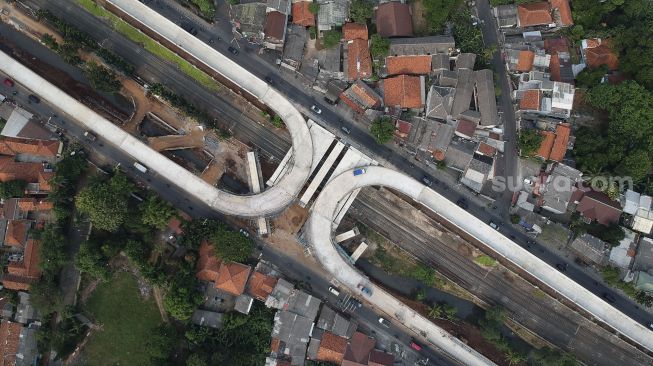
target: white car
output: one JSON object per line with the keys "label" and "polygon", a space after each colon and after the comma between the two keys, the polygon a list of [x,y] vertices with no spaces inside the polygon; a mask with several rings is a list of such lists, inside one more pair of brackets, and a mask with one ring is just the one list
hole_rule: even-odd
{"label": "white car", "polygon": [[390,322],[386,319],[382,317],[381,316],[378,320],[380,324],[388,328],[390,327]]}
{"label": "white car", "polygon": [[338,289],[332,286],[331,286],[328,288],[329,292],[330,292],[337,297],[338,295],[339,297],[340,293]]}
{"label": "white car", "polygon": [[317,114],[321,114],[322,111],[321,110],[317,105],[312,105],[311,108],[312,111]]}

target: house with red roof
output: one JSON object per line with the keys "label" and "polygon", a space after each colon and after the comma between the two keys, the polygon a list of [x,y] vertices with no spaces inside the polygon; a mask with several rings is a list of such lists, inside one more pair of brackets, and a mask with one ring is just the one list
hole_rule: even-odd
{"label": "house with red roof", "polygon": [[377,31],[378,34],[383,37],[413,37],[412,21],[412,17],[409,4],[393,1],[380,4],[377,9],[375,15]]}
{"label": "house with red roof", "polygon": [[404,109],[418,109],[424,107],[425,92],[424,88],[425,80],[423,76],[399,75],[384,79],[383,82],[384,104],[389,107],[398,107]]}
{"label": "house with red roof", "polygon": [[527,27],[548,25],[554,23],[551,14],[551,8],[548,2],[542,1],[544,2],[536,2],[517,5],[518,27]]}
{"label": "house with red roof", "polygon": [[4,288],[15,290],[29,290],[30,286],[38,281],[41,275],[39,253],[40,249],[40,245],[38,241],[29,238],[25,246],[21,260],[10,261],[7,267],[7,273],[3,276],[2,281]]}
{"label": "house with red roof", "polygon": [[428,75],[431,71],[431,64],[433,56],[429,55],[407,56],[399,55],[401,56],[392,56],[386,57],[386,69],[387,75],[397,75],[401,74],[418,75]]}
{"label": "house with red roof", "polygon": [[353,81],[361,79],[364,80],[369,79],[372,75],[372,61],[367,39],[353,39],[355,40],[348,41],[345,46],[347,51],[346,59],[347,57],[347,78],[349,81]]}
{"label": "house with red roof", "polygon": [[347,23],[342,27],[343,41],[350,41],[355,39],[359,39],[368,40],[368,29],[366,24],[354,23]]}
{"label": "house with red roof", "polygon": [[606,226],[618,223],[621,216],[622,211],[620,203],[609,198],[605,193],[597,191],[591,190],[584,193],[577,206],[576,210],[583,218],[585,222],[590,223],[594,221]]}
{"label": "house with red roof", "polygon": [[368,109],[378,109],[382,104],[383,100],[373,89],[364,82],[360,80],[357,80],[348,88],[340,94],[340,100],[358,113],[363,113]]}
{"label": "house with red roof", "polygon": [[245,289],[251,271],[251,267],[243,264],[232,262],[226,262],[215,256],[213,245],[206,241],[202,241],[199,250],[199,257],[197,263],[197,269],[196,276],[200,281],[213,282],[216,289],[222,290],[232,295],[237,296],[242,295]]}
{"label": "house with red roof", "polygon": [[306,27],[315,26],[315,16],[310,10],[310,5],[313,1],[298,1],[292,3],[291,13],[292,15],[292,24],[300,25]]}
{"label": "house with red roof", "polygon": [[586,65],[591,68],[597,68],[603,65],[607,66],[609,71],[614,71],[618,69],[619,65],[619,60],[617,55],[611,50],[610,40],[603,40],[599,38],[587,39],[581,41],[581,54]]}

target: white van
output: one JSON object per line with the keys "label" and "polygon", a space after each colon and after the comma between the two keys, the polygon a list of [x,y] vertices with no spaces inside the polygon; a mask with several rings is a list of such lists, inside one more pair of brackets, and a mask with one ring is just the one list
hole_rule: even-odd
{"label": "white van", "polygon": [[336,296],[336,297],[340,295],[340,293],[338,289],[332,286],[330,286],[328,290],[334,295]]}

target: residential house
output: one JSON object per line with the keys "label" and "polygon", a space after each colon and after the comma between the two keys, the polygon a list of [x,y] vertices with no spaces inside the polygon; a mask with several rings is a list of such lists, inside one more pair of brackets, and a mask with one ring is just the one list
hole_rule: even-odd
{"label": "residential house", "polygon": [[191,318],[191,323],[201,326],[204,326],[216,329],[220,328],[223,322],[223,315],[225,314],[206,310],[202,310],[198,309],[194,311],[194,312]]}
{"label": "residential house", "polygon": [[275,50],[282,50],[285,40],[287,21],[287,15],[278,11],[269,11],[266,16],[266,21],[264,29],[265,38],[264,39],[264,47]]}
{"label": "residential house", "polygon": [[447,149],[444,161],[449,168],[462,172],[466,169],[474,155],[477,143],[473,142],[454,138]]}
{"label": "residential house", "polygon": [[329,362],[338,365],[342,363],[347,346],[347,339],[343,337],[334,334],[326,330],[322,335],[317,353],[316,360],[319,361]]}
{"label": "residential house", "polygon": [[23,329],[23,325],[18,323],[2,320],[0,323],[0,358],[2,356],[3,364],[10,365],[16,365],[19,360],[24,356],[19,353],[19,345],[21,338],[21,333]]}
{"label": "residential house", "polygon": [[443,53],[441,54],[436,54],[431,56],[432,58],[431,62],[432,70],[435,76],[439,76],[443,71],[450,71],[451,67],[451,60],[449,55]]}
{"label": "residential house", "polygon": [[368,366],[393,366],[395,359],[393,355],[376,349],[371,351],[368,362]]}
{"label": "residential house", "polygon": [[381,37],[412,37],[413,35],[412,22],[409,3],[393,2],[380,3],[375,13],[377,32]]}
{"label": "residential house", "polygon": [[7,271],[1,280],[4,288],[15,290],[29,290],[30,286],[38,281],[41,275],[39,254],[40,248],[40,243],[33,239],[28,239],[24,247],[23,254],[17,257],[16,260],[11,260],[13,256],[10,256],[10,260],[7,266]]}
{"label": "residential house", "polygon": [[635,282],[634,286],[636,290],[641,291],[647,292],[649,294],[653,294],[653,276],[645,272],[639,271],[635,273],[634,283]]}
{"label": "residential house", "polygon": [[274,317],[274,322],[272,332],[272,342],[277,344],[272,347],[272,354],[273,358],[285,358],[290,359],[290,365],[304,365],[309,341],[314,328],[314,324],[312,320],[297,314],[284,310],[278,310]]}
{"label": "residential house", "polygon": [[[292,71],[298,71],[302,63],[305,45],[308,37],[308,31],[304,26],[298,25],[291,25],[288,29],[284,44],[282,59],[280,66],[284,67]],[[300,3],[306,3],[304,0]]]}
{"label": "residential house", "polygon": [[246,3],[231,6],[231,11],[235,30],[245,38],[250,41],[256,43],[262,43],[264,38],[264,29],[266,24],[267,10],[267,5],[263,3]]}
{"label": "residential house", "polygon": [[461,118],[459,118],[457,122],[456,130],[455,131],[455,135],[464,139],[468,140],[472,140],[474,136],[476,129],[477,123]]}
{"label": "residential house", "polygon": [[474,91],[475,78],[474,77],[474,71],[469,69],[458,70],[458,78],[456,84],[456,88],[452,105],[451,114],[454,118],[466,111],[470,109],[470,105]]}
{"label": "residential house", "polygon": [[574,77],[568,43],[566,38],[561,37],[559,38],[548,38],[544,40],[544,48],[551,57],[549,67],[550,80],[571,84],[574,84]]}
{"label": "residential house", "polygon": [[28,236],[28,232],[32,226],[33,222],[32,220],[16,219],[12,219],[7,221],[6,232],[5,230],[3,245],[11,247],[21,249],[25,247]]}
{"label": "residential house", "polygon": [[570,26],[574,24],[571,10],[569,0],[550,0],[551,7],[552,11],[553,19],[558,26],[565,27]]}
{"label": "residential house", "polygon": [[519,104],[520,110],[527,112],[538,112],[542,110],[541,103],[542,105],[542,91],[538,89],[531,89],[527,90],[524,90],[521,98]]}
{"label": "residential house", "polygon": [[277,283],[278,279],[274,277],[266,275],[258,271],[254,271],[250,277],[249,281],[247,285],[247,293],[257,300],[265,302],[267,298],[271,295]]}
{"label": "residential house", "polygon": [[444,160],[449,146],[454,135],[455,129],[452,125],[436,122],[432,122],[432,129],[430,135],[426,136],[425,137],[424,141],[426,149],[433,157],[436,161],[440,161]]}
{"label": "residential house", "polygon": [[499,28],[507,28],[514,27],[518,25],[518,19],[517,6],[513,4],[506,5],[500,5],[492,9],[494,16],[496,17]]}
{"label": "residential house", "polygon": [[326,335],[327,332],[333,333],[334,335],[348,339],[352,337],[357,327],[357,323],[349,320],[340,314],[336,312],[331,308],[327,306],[323,306],[316,324],[316,328],[324,330]]}
{"label": "residential house", "polygon": [[58,140],[50,140],[28,139],[12,137],[5,137],[0,140],[0,155],[14,156],[17,162],[26,162],[41,163],[46,162],[51,163],[55,163],[58,157],[60,157],[63,149],[63,144]]}
{"label": "residential house", "polygon": [[302,316],[314,321],[317,316],[321,302],[319,299],[301,290],[294,290],[291,294],[287,305],[284,309],[291,312]]}
{"label": "residential house", "polygon": [[200,246],[196,277],[200,280],[214,283],[215,288],[235,296],[242,295],[249,277],[251,267],[243,264],[232,262],[226,262],[221,260],[215,256],[213,247],[208,241],[203,241]]}
{"label": "residential house", "polygon": [[618,56],[613,52],[609,41],[598,38],[594,39],[586,39],[581,41],[581,54],[586,65],[591,68],[597,68],[603,65],[607,66],[609,71],[614,71],[618,69],[619,63]]}
{"label": "residential house", "polygon": [[294,289],[294,285],[283,278],[279,278],[271,293],[265,301],[265,305],[268,307],[278,309],[282,309],[287,306],[290,296]]}
{"label": "residential house", "polygon": [[624,269],[629,270],[634,260],[636,252],[636,233],[628,229],[624,229],[625,236],[619,243],[619,245],[614,247],[610,250],[609,261],[611,265]]}
{"label": "residential house", "polygon": [[[451,115],[451,109],[453,102],[455,92],[455,88],[432,85],[429,91],[426,104],[426,111],[425,113],[426,117],[446,121]],[[474,128],[475,130],[475,123]]]}
{"label": "residential house", "polygon": [[404,121],[397,119],[395,123],[395,128],[394,135],[398,138],[405,140],[410,136],[410,134],[412,127],[412,123],[405,121]]}
{"label": "residential house", "polygon": [[341,365],[344,366],[364,366],[368,365],[369,357],[375,345],[375,340],[360,332],[355,332],[348,345]]}
{"label": "residential house", "polygon": [[308,27],[315,26],[315,16],[310,10],[310,6],[314,1],[298,1],[292,3],[291,9],[292,19],[292,24],[297,25],[304,27]]}
{"label": "residential house", "polygon": [[[472,53],[461,53],[456,56],[455,63],[455,71],[462,69],[470,69],[470,70],[474,69],[476,58],[476,54]],[[433,56],[434,58],[437,56],[443,56],[448,65],[449,58],[445,55],[439,54]]]}
{"label": "residential house", "polygon": [[496,103],[493,75],[493,71],[486,69],[474,72],[476,85],[476,98],[475,103],[481,116],[480,125],[484,127],[493,127],[499,124],[499,118]]}
{"label": "residential house", "polygon": [[368,40],[368,30],[366,24],[354,23],[346,23],[342,28],[342,35],[343,33],[342,39],[345,41],[350,41],[355,39],[359,39]]}
{"label": "residential house", "polygon": [[622,211],[619,203],[609,198],[605,193],[591,190],[585,193],[580,200],[575,210],[578,211],[587,223],[594,221],[606,226],[617,223],[619,221]]}
{"label": "residential house", "polygon": [[523,28],[537,26],[548,26],[554,23],[551,13],[551,8],[548,2],[544,1],[540,2],[521,4],[517,6],[518,21],[516,26]]}
{"label": "residential house", "polygon": [[398,56],[402,55],[409,56],[427,55],[446,54],[450,54],[455,48],[455,42],[452,36],[429,36],[427,37],[405,38],[399,38],[391,39],[388,55],[393,56]]}
{"label": "residential house", "polygon": [[38,315],[35,309],[30,302],[30,294],[19,290],[18,295],[19,301],[14,318],[14,321],[25,325],[29,325],[37,320]]}
{"label": "residential house", "polygon": [[624,212],[632,216],[631,227],[634,230],[644,234],[650,234],[653,227],[653,211],[651,205],[653,201],[652,196],[642,195],[631,190],[627,190],[622,201]]}
{"label": "residential house", "polygon": [[582,173],[575,169],[566,165],[557,163],[553,167],[546,176],[546,179],[539,189],[540,198],[538,203],[544,209],[555,214],[564,214],[567,210],[572,198],[572,195],[577,183],[581,182]]}
{"label": "residential house", "polygon": [[397,75],[401,74],[418,75],[428,75],[431,71],[431,66],[432,56],[428,55],[421,55],[419,56],[390,56],[386,58],[386,71],[387,75]]}
{"label": "residential house", "polygon": [[494,160],[492,157],[484,155],[478,153],[474,153],[472,158],[469,162],[460,180],[465,185],[476,192],[480,193],[486,181],[492,178],[494,173]]}
{"label": "residential house", "polygon": [[607,244],[601,240],[589,234],[585,233],[576,238],[571,244],[571,251],[582,261],[588,264],[594,264],[600,266],[606,265],[608,255]]}
{"label": "residential house", "polygon": [[640,237],[633,263],[632,268],[633,271],[637,271],[650,272],[653,268],[653,239],[646,237]]}
{"label": "residential house", "polygon": [[566,119],[570,117],[574,99],[575,90],[574,86],[568,83],[559,82],[555,81],[557,82],[553,82],[552,101],[550,115],[561,117]]}
{"label": "residential house", "polygon": [[291,13],[291,0],[266,0],[267,10],[269,12],[279,12],[287,16],[292,14]]}
{"label": "residential house", "polygon": [[384,104],[389,107],[398,107],[404,109],[420,109],[424,107],[425,91],[425,78],[422,76],[398,75],[383,80]]}
{"label": "residential house", "polygon": [[361,79],[369,79],[372,75],[372,62],[369,48],[368,41],[364,39],[355,39],[347,42],[346,47],[347,78],[349,81],[353,81]]}
{"label": "residential house", "polygon": [[252,297],[245,294],[241,294],[235,298],[234,309],[234,310],[243,314],[248,315],[250,311],[253,304],[253,299]]}
{"label": "residential house", "polygon": [[345,22],[348,16],[349,10],[349,0],[319,0],[316,2],[320,5],[317,18],[318,22],[317,28],[319,32],[327,31],[333,29],[333,28],[342,26]]}
{"label": "residential house", "polygon": [[556,127],[555,133],[551,131],[542,131],[541,133],[544,137],[536,154],[536,156],[541,158],[546,161],[549,160],[559,162],[563,160],[569,145],[570,137],[570,125],[566,123],[559,123]]}
{"label": "residential house", "polygon": [[49,192],[51,188],[49,181],[55,174],[49,164],[44,163],[22,162],[16,162],[12,156],[0,156],[0,182],[6,182],[14,180],[22,180],[28,182],[27,191],[31,194],[43,194]]}
{"label": "residential house", "polygon": [[383,100],[374,90],[365,83],[360,80],[357,80],[347,89],[340,95],[340,99],[351,108],[358,113],[363,113],[368,109],[378,109],[382,104]]}

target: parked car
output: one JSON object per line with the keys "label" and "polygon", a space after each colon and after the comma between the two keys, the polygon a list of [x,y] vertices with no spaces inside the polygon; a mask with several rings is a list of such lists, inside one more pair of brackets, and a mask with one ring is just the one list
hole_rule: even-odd
{"label": "parked car", "polygon": [[330,293],[331,293],[336,296],[339,296],[340,294],[339,290],[336,287],[330,286],[328,289]]}
{"label": "parked car", "polygon": [[235,48],[230,46],[229,48],[228,46],[228,51],[234,55],[238,55],[239,53],[239,51]]}
{"label": "parked car", "polygon": [[94,141],[98,138],[96,136],[89,131],[85,131],[84,133],[84,137],[91,141]]}
{"label": "parked car", "polygon": [[557,263],[556,266],[556,268],[562,272],[565,272],[567,270],[567,266],[569,266],[565,263]]}
{"label": "parked car", "polygon": [[421,351],[422,349],[422,347],[413,340],[411,338],[410,347],[413,349],[417,351]]}
{"label": "parked car", "polygon": [[4,85],[8,87],[13,87],[14,85],[14,84],[13,80],[9,79],[10,78],[5,78],[4,81]]}
{"label": "parked car", "polygon": [[422,178],[422,182],[427,186],[431,187],[433,183],[433,182],[429,177],[425,176]]}
{"label": "parked car", "polygon": [[267,76],[263,79],[270,85],[274,85],[274,80],[269,76]]}
{"label": "parked car", "polygon": [[458,200],[457,199],[456,204],[463,209],[467,209],[468,207],[468,205],[465,199],[463,198],[462,198]]}
{"label": "parked car", "polygon": [[610,303],[614,303],[616,300],[614,296],[608,293],[603,293],[602,296],[604,299]]}
{"label": "parked car", "polygon": [[249,237],[249,232],[246,230],[241,228],[240,230],[239,228],[239,231],[243,236],[248,237]]}
{"label": "parked car", "polygon": [[312,105],[311,108],[312,111],[317,114],[321,114],[322,111],[321,110],[317,105]]}
{"label": "parked car", "polygon": [[381,316],[378,320],[380,324],[386,327],[387,328],[389,328],[391,323],[386,319],[382,317]]}
{"label": "parked car", "polygon": [[490,221],[489,224],[490,227],[496,230],[499,230],[499,225],[496,223],[492,221]]}
{"label": "parked car", "polygon": [[369,288],[365,286],[361,283],[360,282],[357,286],[361,291],[364,295],[369,296],[373,295],[372,294],[372,290]]}
{"label": "parked car", "polygon": [[353,175],[354,173],[354,177],[355,176],[361,175],[366,173],[366,170],[364,168],[361,168],[354,170]]}
{"label": "parked car", "polygon": [[346,126],[341,126],[341,130],[347,134],[350,134],[351,133],[351,129]]}
{"label": "parked car", "polygon": [[37,104],[40,103],[40,98],[32,94],[31,93],[28,97],[29,102]]}

